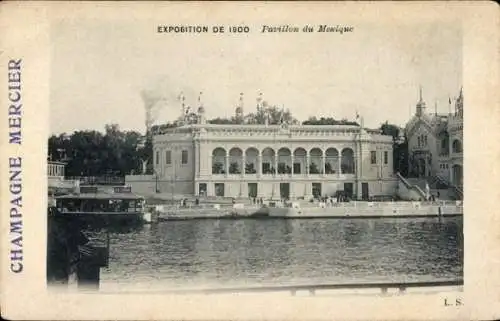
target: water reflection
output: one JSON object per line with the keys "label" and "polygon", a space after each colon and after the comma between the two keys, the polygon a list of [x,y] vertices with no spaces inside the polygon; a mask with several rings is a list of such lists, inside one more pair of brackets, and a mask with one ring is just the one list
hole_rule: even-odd
{"label": "water reflection", "polygon": [[165,222],[125,234],[111,232],[111,259],[109,268],[102,272],[103,283],[132,283],[153,284],[159,280],[175,284],[197,283],[240,284],[315,282],[342,282],[426,280],[440,278],[452,278],[463,277],[463,239],[461,218],[431,219],[361,219],[269,220],[210,220]]}

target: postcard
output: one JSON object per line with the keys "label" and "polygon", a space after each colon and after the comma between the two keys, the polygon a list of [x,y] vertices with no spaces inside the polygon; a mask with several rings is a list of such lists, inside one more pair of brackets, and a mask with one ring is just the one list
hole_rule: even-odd
{"label": "postcard", "polygon": [[0,6],[1,44],[1,195],[2,214],[1,299],[2,317],[14,320],[404,320],[496,319],[500,316],[498,179],[499,174],[498,9],[492,2],[13,2]]}

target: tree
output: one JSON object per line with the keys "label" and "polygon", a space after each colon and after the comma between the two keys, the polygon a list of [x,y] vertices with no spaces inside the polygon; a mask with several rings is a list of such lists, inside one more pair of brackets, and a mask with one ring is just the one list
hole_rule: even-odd
{"label": "tree", "polygon": [[238,163],[236,162],[232,162],[229,167],[229,173],[232,174],[239,174],[241,173],[239,167]]}
{"label": "tree", "polygon": [[381,130],[383,135],[387,135],[392,136],[394,141],[398,139],[400,133],[400,129],[398,126],[391,124],[387,123],[389,122],[387,121],[381,125],[380,130]]}
{"label": "tree", "polygon": [[405,136],[403,141],[399,141],[400,133],[400,129],[397,125],[391,124],[387,121],[381,125],[380,129],[383,135],[392,136],[393,142],[393,168],[394,172],[400,172],[402,176],[407,176],[411,174],[408,167],[409,162],[408,145],[406,137]]}
{"label": "tree", "polygon": [[137,170],[140,166],[140,158],[151,157],[152,151],[151,142],[146,142],[145,146],[141,146],[142,137],[140,133],[132,131],[121,131],[117,125],[106,125],[104,134],[97,131],[76,131],[70,135],[62,134],[58,136],[52,135],[48,140],[48,150],[49,158],[54,161],[62,161],[67,163],[66,168],[66,176],[91,176],[114,175],[123,176]]}
{"label": "tree", "polygon": [[219,118],[215,118],[208,121],[209,124],[237,124],[239,123],[235,117],[227,118],[223,118],[217,117]]}
{"label": "tree", "polygon": [[315,163],[311,163],[309,166],[309,173],[312,174],[320,174],[319,168],[318,167]]}
{"label": "tree", "polygon": [[328,174],[334,174],[335,172],[335,171],[330,163],[327,162],[325,165],[325,173]]}
{"label": "tree", "polygon": [[358,126],[360,125],[356,122],[346,120],[348,119],[336,120],[331,117],[326,117],[328,118],[323,117],[319,118],[319,119],[314,116],[313,117],[309,117],[309,119],[303,122],[302,121],[302,125],[347,125]]}
{"label": "tree", "polygon": [[255,167],[253,163],[247,163],[245,166],[245,173],[248,174],[255,174],[256,172],[256,171]]}

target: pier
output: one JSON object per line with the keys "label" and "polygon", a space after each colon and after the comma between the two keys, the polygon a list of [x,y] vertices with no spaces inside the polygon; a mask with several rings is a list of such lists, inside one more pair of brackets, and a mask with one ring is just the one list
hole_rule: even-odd
{"label": "pier", "polygon": [[396,290],[396,294],[406,294],[408,289],[423,289],[434,288],[447,291],[460,291],[463,286],[463,279],[449,280],[406,282],[379,282],[369,283],[321,284],[282,285],[243,287],[212,288],[204,289],[187,289],[167,291],[163,293],[182,294],[213,294],[256,293],[287,292],[294,296],[301,292],[306,292],[313,296],[318,292],[323,291],[343,291],[372,290],[379,291],[370,293],[388,295],[391,290]]}

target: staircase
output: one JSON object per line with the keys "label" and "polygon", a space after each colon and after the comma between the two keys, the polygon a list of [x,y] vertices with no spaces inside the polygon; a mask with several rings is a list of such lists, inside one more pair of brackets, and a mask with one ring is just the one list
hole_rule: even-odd
{"label": "staircase", "polygon": [[441,177],[436,175],[422,178],[406,178],[410,185],[418,186],[421,190],[425,192],[426,186],[428,182],[430,190],[430,194],[436,196],[439,194],[439,200],[463,200],[463,193],[460,187],[451,184]]}
{"label": "staircase", "polygon": [[[427,180],[426,178],[407,178],[408,183],[412,185],[417,186],[423,191],[425,192],[426,188]],[[429,185],[430,187],[430,184]]]}
{"label": "staircase", "polygon": [[[398,172],[396,175],[406,188],[409,194],[403,195],[405,194],[404,192],[402,196],[398,191],[399,198],[400,197],[406,200],[414,200],[418,199],[422,200],[425,199],[426,195],[424,191],[419,185],[420,182],[416,180],[411,178],[407,179],[405,178]],[[425,181],[424,183],[424,190],[425,188]],[[416,193],[415,192],[417,193],[412,195],[412,193]]]}

